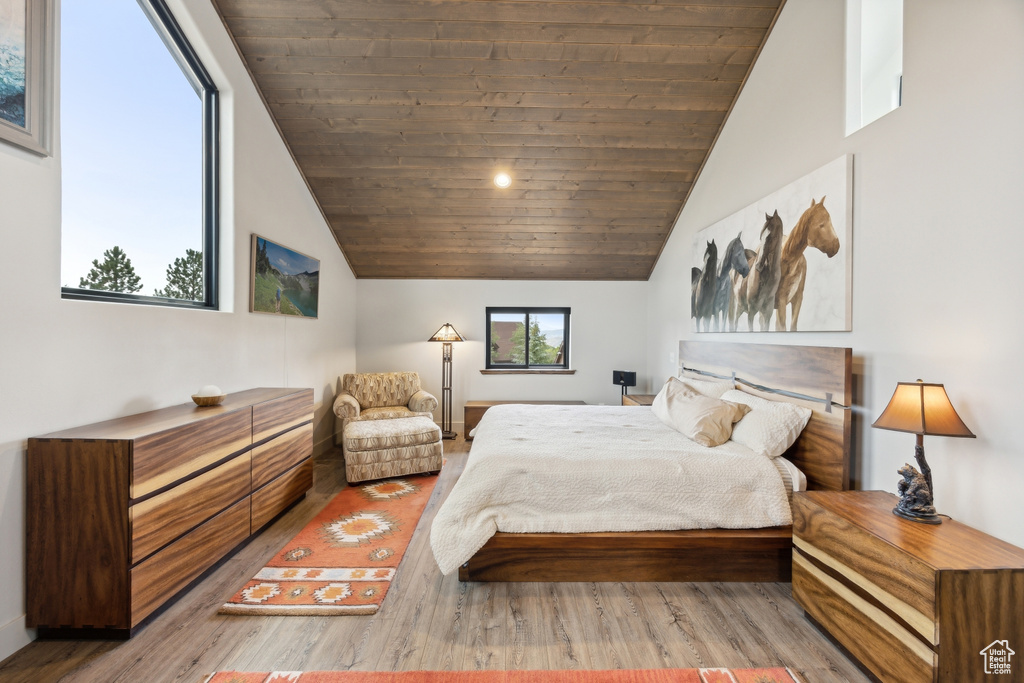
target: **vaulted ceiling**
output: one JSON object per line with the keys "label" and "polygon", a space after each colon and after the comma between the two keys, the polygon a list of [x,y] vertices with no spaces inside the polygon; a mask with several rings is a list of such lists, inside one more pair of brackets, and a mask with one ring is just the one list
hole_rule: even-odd
{"label": "vaulted ceiling", "polygon": [[[285,140],[357,278],[443,278],[644,280],[650,275],[675,220],[784,0],[543,0],[213,0]],[[512,176],[511,187],[500,190],[492,181],[499,170]]]}

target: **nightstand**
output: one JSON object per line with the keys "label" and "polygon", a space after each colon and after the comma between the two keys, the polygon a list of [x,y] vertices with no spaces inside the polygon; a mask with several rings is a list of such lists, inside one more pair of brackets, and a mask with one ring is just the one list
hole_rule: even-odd
{"label": "nightstand", "polygon": [[999,652],[1016,651],[1020,654],[1008,656],[1009,675],[998,680],[1024,681],[1024,550],[947,518],[939,525],[928,525],[901,519],[890,512],[897,502],[896,496],[882,491],[809,492],[793,494],[793,596],[808,616],[881,681],[917,683],[965,683],[990,680],[985,672],[998,666]]}
{"label": "nightstand", "polygon": [[656,395],[647,395],[639,394],[637,395],[623,395],[621,398],[621,405],[626,406],[651,406]]}

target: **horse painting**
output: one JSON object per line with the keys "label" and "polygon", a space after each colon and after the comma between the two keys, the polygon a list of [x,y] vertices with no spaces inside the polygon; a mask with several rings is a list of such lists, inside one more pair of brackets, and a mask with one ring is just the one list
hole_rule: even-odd
{"label": "horse painting", "polygon": [[[845,331],[852,329],[851,284],[852,203],[852,155],[844,155],[695,233],[688,265],[691,269],[691,329],[698,332]],[[708,265],[717,255],[717,273]],[[713,299],[709,301],[708,288],[714,287]]]}
{"label": "horse painting", "polygon": [[713,325],[716,331],[725,331],[725,322],[730,319],[730,309],[732,304],[734,271],[742,278],[749,274],[749,266],[746,251],[743,246],[740,234],[728,244],[718,272],[713,305],[711,313]]}
{"label": "horse painting", "polygon": [[807,263],[804,251],[808,246],[813,247],[824,253],[829,259],[836,255],[840,247],[839,239],[834,229],[830,215],[824,205],[825,197],[819,202],[815,202],[812,198],[810,207],[804,211],[791,232],[786,236],[781,252],[781,274],[777,289],[774,307],[777,313],[776,330],[787,331],[787,308],[792,305],[792,319],[788,331],[796,331],[802,302],[807,273]]}
{"label": "horse painting", "polygon": [[740,288],[744,290],[745,309],[749,331],[753,331],[754,316],[760,315],[759,325],[762,332],[768,331],[771,317],[775,309],[776,295],[781,273],[781,246],[783,231],[782,221],[776,210],[772,216],[765,214],[766,220],[760,234],[760,243],[748,276],[744,280]]}
{"label": "horse painting", "polygon": [[717,247],[714,240],[710,240],[707,245],[704,255],[703,266],[693,294],[693,310],[697,319],[698,331],[703,321],[704,331],[708,331],[712,317],[717,281]]}

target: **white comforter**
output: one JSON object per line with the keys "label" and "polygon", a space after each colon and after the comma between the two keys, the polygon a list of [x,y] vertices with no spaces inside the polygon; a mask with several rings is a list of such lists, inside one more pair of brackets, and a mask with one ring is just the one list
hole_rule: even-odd
{"label": "white comforter", "polygon": [[757,528],[791,524],[791,513],[782,479],[770,460],[730,441],[715,449],[703,447],[661,423],[649,409],[636,407],[500,405],[488,409],[478,425],[467,466],[432,522],[431,547],[442,573],[449,574],[465,562],[497,531],[521,533],[539,532],[568,533],[716,528]]}

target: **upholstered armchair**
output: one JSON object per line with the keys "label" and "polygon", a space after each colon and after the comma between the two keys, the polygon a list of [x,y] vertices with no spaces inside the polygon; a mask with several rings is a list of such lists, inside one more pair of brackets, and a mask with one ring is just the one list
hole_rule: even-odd
{"label": "upholstered armchair", "polygon": [[433,411],[438,405],[437,398],[421,389],[418,373],[413,372],[347,374],[343,376],[340,391],[334,402],[336,421],[336,443],[342,447],[346,469],[346,480],[351,483],[367,480],[440,470],[442,461],[441,429],[433,420]]}

